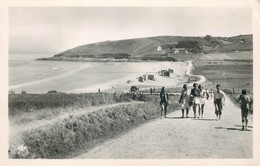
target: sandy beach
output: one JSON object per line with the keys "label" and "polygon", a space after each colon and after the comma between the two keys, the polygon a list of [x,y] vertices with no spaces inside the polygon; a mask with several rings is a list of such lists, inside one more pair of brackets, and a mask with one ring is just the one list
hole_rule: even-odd
{"label": "sandy beach", "polygon": [[[189,62],[122,62],[106,62],[108,63],[101,62],[97,63],[77,62],[57,62],[22,60],[24,61],[11,61],[9,76],[9,90],[13,90],[15,93],[19,93],[24,90],[28,93],[46,93],[51,90],[55,90],[59,92],[72,93],[77,93],[98,92],[98,88],[102,92],[129,92],[131,86],[136,86],[141,90],[165,86],[166,87],[174,87],[179,86],[188,81],[187,71],[191,69]],[[138,77],[145,75],[148,76],[149,74],[154,75],[154,80],[148,80],[147,78],[142,82],[138,82]],[[169,77],[167,76],[161,76],[160,70],[173,70]]]}
{"label": "sandy beach", "polygon": [[[99,88],[101,92],[119,92],[117,91],[124,92],[129,92],[131,86],[135,86],[139,87],[139,90],[149,89],[152,88],[161,87],[163,86],[169,88],[177,87],[182,86],[182,84],[188,81],[187,72],[187,70],[189,74],[192,66],[192,65],[187,62],[149,62],[139,70],[143,70],[142,71],[137,73],[134,73],[122,78],[113,80],[103,83],[85,87],[83,88],[75,89],[71,90],[71,92],[76,93],[93,92],[97,92]],[[139,76],[146,75],[146,76],[149,74],[154,75],[154,80],[151,80],[147,79],[142,82],[141,83],[138,79]],[[170,76],[162,76],[160,73],[161,70],[167,70],[172,68],[173,72],[174,73],[170,73]]]}

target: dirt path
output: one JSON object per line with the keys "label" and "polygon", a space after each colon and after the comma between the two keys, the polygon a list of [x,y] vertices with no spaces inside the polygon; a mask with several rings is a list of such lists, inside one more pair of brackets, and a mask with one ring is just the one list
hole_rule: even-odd
{"label": "dirt path", "polygon": [[[97,147],[77,157],[78,158],[91,158],[93,159],[98,158],[111,159],[109,158],[118,159],[157,159],[166,158],[170,159],[179,158],[253,158],[252,127],[252,115],[249,116],[249,131],[241,131],[240,108],[233,104],[227,97],[225,107],[224,107],[222,119],[219,121],[215,119],[214,108],[212,99],[207,101],[205,107],[205,115],[203,119],[184,118],[180,118],[181,114],[181,111],[176,111],[168,115],[168,118],[154,120],[143,125],[119,137],[104,143]],[[190,112],[189,116],[193,117],[193,112]]]}
{"label": "dirt path", "polygon": [[[206,81],[206,80],[205,76],[201,75],[194,75],[190,74],[192,67],[193,69],[193,64],[192,63],[193,61],[188,61],[188,65],[189,64],[186,71],[186,75],[189,76],[193,76],[199,78],[199,81],[195,82],[199,84],[200,84]],[[193,82],[192,83],[188,83],[187,86],[192,86]],[[194,61],[196,60],[199,58],[197,57]]]}

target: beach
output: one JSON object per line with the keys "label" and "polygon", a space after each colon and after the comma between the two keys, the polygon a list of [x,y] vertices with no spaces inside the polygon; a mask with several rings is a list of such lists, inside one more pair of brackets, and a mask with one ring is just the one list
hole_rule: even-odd
{"label": "beach", "polygon": [[[20,59],[18,60],[9,60],[9,90],[13,90],[15,93],[19,93],[23,90],[29,93],[46,93],[51,90],[55,90],[59,92],[71,93],[75,93],[98,92],[98,88],[102,92],[126,91],[129,92],[131,86],[136,86],[142,89],[161,87],[163,86],[168,87],[175,87],[181,85],[189,79],[186,76],[186,71],[189,66],[189,62],[115,62],[66,62],[25,60]],[[154,80],[149,80],[147,79],[142,82],[138,82],[138,77],[149,74],[154,75]],[[160,75],[160,70],[168,70],[170,69],[174,70],[169,77]]]}

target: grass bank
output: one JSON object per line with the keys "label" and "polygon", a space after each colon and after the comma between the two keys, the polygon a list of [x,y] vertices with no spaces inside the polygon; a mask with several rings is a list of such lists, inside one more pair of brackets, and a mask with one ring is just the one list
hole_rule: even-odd
{"label": "grass bank", "polygon": [[[13,117],[12,121],[23,114],[28,114],[25,110],[32,108],[30,113],[34,112],[34,114],[41,113],[40,109],[51,110],[59,110],[62,115],[62,110],[68,107],[72,108],[75,107],[77,113],[77,108],[92,105],[92,99],[98,104],[104,104],[126,102],[128,103],[112,107],[99,109],[94,111],[87,111],[92,107],[86,107],[86,110],[79,114],[72,114],[61,120],[54,121],[43,126],[29,129],[24,131],[18,135],[15,134],[16,131],[10,131],[14,138],[9,138],[9,158],[67,158],[72,155],[83,150],[89,149],[100,143],[121,133],[126,131],[135,126],[143,123],[151,119],[154,119],[160,116],[159,95],[127,94],[54,94],[60,96],[60,98],[56,100],[65,101],[68,96],[78,98],[77,103],[70,102],[60,103],[59,107],[54,104],[51,107],[47,105],[45,107],[38,103],[50,101],[45,95],[21,96],[9,96],[10,102],[13,104],[9,104],[9,110],[14,111],[9,115]],[[170,112],[179,108],[177,103],[179,96],[170,96],[170,101],[169,112]],[[17,146],[23,144],[26,148],[26,152],[22,156]],[[14,103],[19,103],[24,100],[32,104],[20,106]],[[30,121],[29,125],[35,121],[36,119]],[[90,99],[90,101],[85,101],[86,97]],[[20,125],[20,129],[25,126]],[[106,100],[102,99],[104,96]],[[96,101],[103,101],[100,103]]]}

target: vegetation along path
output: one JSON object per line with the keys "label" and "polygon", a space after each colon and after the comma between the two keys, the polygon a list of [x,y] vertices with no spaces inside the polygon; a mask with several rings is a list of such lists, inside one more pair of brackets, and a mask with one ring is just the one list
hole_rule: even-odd
{"label": "vegetation along path", "polygon": [[26,131],[38,128],[52,124],[57,123],[55,122],[61,121],[70,116],[75,117],[79,116],[85,113],[88,113],[103,109],[105,109],[119,106],[123,105],[127,105],[134,104],[142,103],[144,102],[137,101],[132,101],[134,102],[114,103],[116,104],[103,105],[99,106],[87,107],[83,109],[68,113],[64,113],[64,114],[49,120],[41,120],[30,123],[21,127],[20,125],[18,126],[10,126],[11,129],[9,130],[16,131],[11,133],[10,132],[11,136],[17,135],[16,136],[21,133]]}
{"label": "vegetation along path", "polygon": [[253,154],[252,131],[253,131],[252,120],[253,120],[251,114],[249,117],[249,127],[247,131],[241,131],[241,125],[240,108],[232,103],[228,97],[226,100],[221,121],[215,119],[213,100],[211,99],[206,101],[204,118],[198,119],[193,119],[193,113],[191,110],[188,118],[180,118],[182,112],[178,111],[169,114],[167,118],[154,120],[128,132],[128,133],[104,143],[81,155],[75,158],[103,158],[107,159],[111,158],[115,159],[124,158],[128,159],[157,158],[166,158],[170,159],[177,158],[252,158]]}

